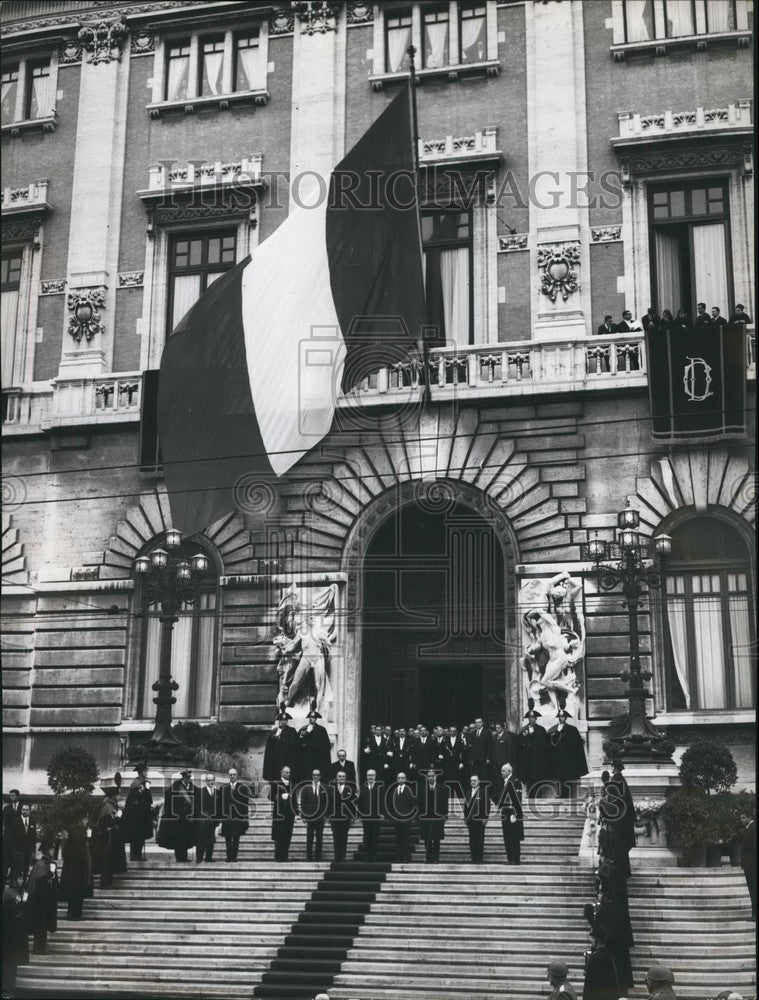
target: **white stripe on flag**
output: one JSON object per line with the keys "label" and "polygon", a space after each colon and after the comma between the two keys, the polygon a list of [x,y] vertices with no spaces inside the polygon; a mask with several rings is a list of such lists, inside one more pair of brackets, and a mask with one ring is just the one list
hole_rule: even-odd
{"label": "white stripe on flag", "polygon": [[279,228],[255,250],[242,275],[242,313],[249,378],[254,409],[269,461],[276,476],[282,475],[329,432],[334,415],[336,396],[341,383],[345,347],[332,296],[325,235],[327,201],[324,197],[316,208],[296,208]]}

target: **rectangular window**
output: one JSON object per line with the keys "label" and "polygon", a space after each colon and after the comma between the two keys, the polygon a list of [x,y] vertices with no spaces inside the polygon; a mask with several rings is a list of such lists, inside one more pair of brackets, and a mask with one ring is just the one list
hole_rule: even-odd
{"label": "rectangular window", "polygon": [[236,42],[235,91],[242,92],[264,89],[266,76],[258,32],[237,37]]}
{"label": "rectangular window", "polygon": [[169,101],[187,100],[190,95],[189,84],[190,42],[170,46],[167,53],[166,94],[165,99]]}
{"label": "rectangular window", "polygon": [[734,0],[707,0],[706,7],[706,31],[712,33],[732,31],[737,30],[735,4]]}
{"label": "rectangular window", "polygon": [[440,339],[462,346],[472,343],[471,212],[467,211],[448,211],[424,212],[422,218],[426,294],[430,322],[438,329]]}
{"label": "rectangular window", "polygon": [[169,299],[169,327],[172,331],[185,314],[214,280],[234,265],[236,258],[236,237],[234,232],[215,233],[189,236],[180,234],[172,238],[170,250]]}
{"label": "rectangular window", "polygon": [[28,105],[25,117],[29,120],[47,117],[52,113],[53,102],[50,90],[51,78],[49,62],[42,64],[31,65],[28,69],[30,77],[30,85],[28,89]]}
{"label": "rectangular window", "polygon": [[486,38],[486,10],[484,6],[461,7],[459,12],[460,22],[460,62],[465,63],[480,62],[485,60],[487,55]]}
{"label": "rectangular window", "polygon": [[695,316],[697,302],[704,302],[708,310],[716,305],[725,318],[730,314],[732,299],[732,284],[729,266],[729,211],[727,189],[725,183],[711,181],[654,188],[649,191],[649,216],[651,232],[652,284],[654,291],[654,306],[659,315],[667,308],[675,315],[682,307],[691,318]]}
{"label": "rectangular window", "polygon": [[11,124],[15,118],[19,81],[19,68],[16,66],[7,70],[2,73],[1,94],[1,119],[2,125]]}
{"label": "rectangular window", "polygon": [[388,16],[385,21],[386,31],[386,71],[390,73],[405,72],[409,70],[409,59],[407,50],[411,42],[412,20],[410,11],[396,13],[393,17]]}
{"label": "rectangular window", "polygon": [[661,0],[661,20],[656,19],[654,0],[623,0],[625,42],[629,43],[669,39],[685,38],[698,34],[737,31],[736,0]]}
{"label": "rectangular window", "polygon": [[224,56],[224,39],[207,40],[202,43],[202,64],[200,92],[202,96],[214,96],[222,93],[223,85],[223,79],[222,75]]}
{"label": "rectangular window", "polygon": [[693,0],[665,0],[665,17],[666,37],[671,38],[691,35],[695,34],[695,13]]}
{"label": "rectangular window", "polygon": [[627,42],[651,41],[655,36],[653,5],[653,0],[625,0],[624,8],[625,22],[625,37]]}
{"label": "rectangular window", "polygon": [[2,388],[7,388],[13,385],[16,365],[17,322],[22,266],[22,250],[15,250],[4,253],[0,259],[0,319],[1,341]]}
{"label": "rectangular window", "polygon": [[447,65],[449,61],[449,16],[447,7],[436,10],[423,11],[423,67],[429,69],[437,68]]}

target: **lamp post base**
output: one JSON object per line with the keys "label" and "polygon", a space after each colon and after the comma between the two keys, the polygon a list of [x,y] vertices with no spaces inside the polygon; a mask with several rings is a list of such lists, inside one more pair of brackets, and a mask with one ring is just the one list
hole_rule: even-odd
{"label": "lamp post base", "polygon": [[665,733],[646,718],[632,717],[628,712],[611,720],[603,744],[604,753],[609,760],[620,759],[626,763],[645,764],[671,764],[675,746]]}

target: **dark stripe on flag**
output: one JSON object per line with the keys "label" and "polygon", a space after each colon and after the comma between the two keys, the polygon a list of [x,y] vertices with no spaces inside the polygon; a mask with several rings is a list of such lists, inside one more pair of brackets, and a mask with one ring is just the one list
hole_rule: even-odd
{"label": "dark stripe on flag", "polygon": [[415,169],[408,88],[404,88],[332,172],[326,223],[326,239],[333,299],[347,349],[341,387],[349,391],[372,371],[405,358],[415,347],[427,320],[415,182]]}
{"label": "dark stripe on flag", "polygon": [[174,526],[187,534],[200,531],[234,508],[234,486],[243,475],[272,476],[255,415],[250,388],[242,324],[241,273],[250,260],[249,256],[212,284],[183,318],[167,342],[162,356],[159,384],[158,417],[165,476]]}
{"label": "dark stripe on flag", "polygon": [[648,376],[652,419],[652,434],[655,439],[670,441],[685,440],[694,442],[746,436],[745,407],[745,332],[742,326],[733,327],[705,325],[697,327],[653,330],[647,333]]}

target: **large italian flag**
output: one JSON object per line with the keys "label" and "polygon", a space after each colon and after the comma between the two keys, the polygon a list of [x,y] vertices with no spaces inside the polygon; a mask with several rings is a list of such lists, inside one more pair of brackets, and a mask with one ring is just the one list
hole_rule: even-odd
{"label": "large italian flag", "polygon": [[235,484],[280,477],[327,435],[333,422],[337,395],[356,386],[370,371],[406,356],[420,338],[426,317],[418,207],[416,201],[409,91],[404,88],[333,171],[328,183],[292,211],[285,222],[248,257],[216,281],[181,320],[164,347],[159,379],[158,426],[162,458],[174,526],[188,534],[205,528],[234,507]]}

